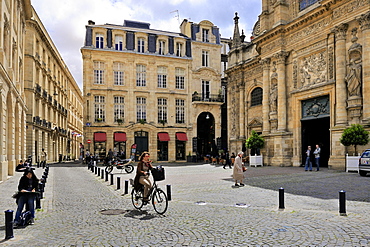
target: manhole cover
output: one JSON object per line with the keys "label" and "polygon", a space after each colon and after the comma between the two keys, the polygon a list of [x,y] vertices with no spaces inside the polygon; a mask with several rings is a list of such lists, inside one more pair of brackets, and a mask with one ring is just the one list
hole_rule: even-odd
{"label": "manhole cover", "polygon": [[206,205],[206,202],[204,201],[198,201],[196,202],[195,203],[195,204],[200,205]]}
{"label": "manhole cover", "polygon": [[100,211],[101,214],[106,215],[117,215],[125,213],[127,211],[120,209],[108,209]]}

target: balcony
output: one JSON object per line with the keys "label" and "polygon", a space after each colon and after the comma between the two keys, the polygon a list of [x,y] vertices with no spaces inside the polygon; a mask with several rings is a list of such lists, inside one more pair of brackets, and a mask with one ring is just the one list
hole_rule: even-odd
{"label": "balcony", "polygon": [[195,93],[195,94],[192,95],[192,102],[205,102],[203,103],[213,102],[224,103],[224,96],[221,94],[212,94],[204,95]]}
{"label": "balcony", "polygon": [[35,87],[36,93],[41,94],[42,90],[40,85],[38,84],[37,83]]}

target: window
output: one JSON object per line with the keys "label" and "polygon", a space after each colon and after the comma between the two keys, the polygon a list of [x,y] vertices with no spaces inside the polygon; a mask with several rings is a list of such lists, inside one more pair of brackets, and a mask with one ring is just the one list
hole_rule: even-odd
{"label": "window", "polygon": [[301,11],[319,1],[317,0],[300,0],[299,3],[299,10]]}
{"label": "window", "polygon": [[165,55],[165,41],[161,40],[159,42],[159,52],[158,50],[159,55]]}
{"label": "window", "polygon": [[207,29],[202,29],[202,41],[205,42],[209,42],[209,30]]}
{"label": "window", "polygon": [[96,48],[103,49],[104,47],[104,36],[101,34],[97,33],[96,36]]}
{"label": "window", "polygon": [[146,98],[142,97],[138,97],[136,98],[137,108],[137,122],[141,121],[142,120],[146,121]]}
{"label": "window", "polygon": [[207,67],[209,66],[209,52],[204,50],[202,52],[202,66]]}
{"label": "window", "polygon": [[137,51],[141,53],[144,53],[144,49],[145,43],[144,38],[138,38],[138,42]]}
{"label": "window", "polygon": [[105,97],[103,96],[94,96],[94,108],[95,122],[105,122]]}
{"label": "window", "polygon": [[144,65],[137,65],[136,68],[136,85],[142,87],[146,86],[146,66]]}
{"label": "window", "polygon": [[104,62],[96,61],[94,61],[94,84],[104,84],[104,70],[105,66]]}
{"label": "window", "polygon": [[180,99],[176,99],[175,103],[176,107],[176,123],[185,123],[185,100]]}
{"label": "window", "polygon": [[176,43],[176,56],[181,57],[182,57],[182,48],[183,44],[181,43]]}
{"label": "window", "polygon": [[167,123],[167,99],[163,98],[158,98],[158,123]]}
{"label": "window", "polygon": [[123,49],[123,37],[119,35],[116,35],[115,38],[115,50],[117,50],[122,51]]}
{"label": "window", "polygon": [[175,71],[175,77],[176,89],[184,89],[185,87],[184,88],[185,76],[185,70],[181,68],[176,68]]}
{"label": "window", "polygon": [[252,91],[251,96],[251,106],[262,105],[262,94],[263,96],[262,91],[263,93],[262,88],[258,87],[259,88],[256,88]]}
{"label": "window", "polygon": [[209,101],[210,97],[210,82],[208,81],[202,80],[202,100],[205,101]]}
{"label": "window", "polygon": [[114,121],[117,122],[119,122],[116,120],[120,119],[122,122],[124,118],[124,97],[120,96],[114,96]]}
{"label": "window", "polygon": [[167,67],[159,66],[157,69],[157,78],[158,88],[166,88],[167,84]]}
{"label": "window", "polygon": [[123,69],[124,67],[123,63],[114,62],[113,65],[114,81],[114,85],[124,85],[124,73]]}

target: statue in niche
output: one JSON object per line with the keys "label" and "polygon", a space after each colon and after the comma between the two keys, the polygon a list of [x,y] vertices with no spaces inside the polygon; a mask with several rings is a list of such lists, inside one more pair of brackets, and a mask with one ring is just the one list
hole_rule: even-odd
{"label": "statue in niche", "polygon": [[352,58],[349,63],[348,66],[348,71],[349,71],[345,78],[346,84],[347,82],[348,95],[349,97],[356,96],[361,96],[361,86],[362,78],[361,80],[362,68],[361,61]]}
{"label": "statue in niche", "polygon": [[309,62],[308,64],[307,58],[305,58],[301,70],[302,75],[301,84],[302,87],[307,86],[311,85],[310,84],[311,77],[310,72],[311,72],[309,66]]}
{"label": "statue in niche", "polygon": [[356,35],[357,33],[357,28],[353,28],[352,30],[352,34],[353,36],[351,40],[353,44],[351,46],[349,49],[349,55],[350,61],[347,68],[347,72],[348,72],[345,78],[345,79],[347,86],[348,93],[348,97],[361,96],[362,76],[362,57],[361,53],[362,51],[362,47],[360,44],[356,43],[358,39]]}
{"label": "statue in niche", "polygon": [[277,110],[277,99],[278,95],[277,88],[277,83],[275,83],[273,82],[270,93],[269,104],[270,102],[270,111],[272,112],[276,112]]}

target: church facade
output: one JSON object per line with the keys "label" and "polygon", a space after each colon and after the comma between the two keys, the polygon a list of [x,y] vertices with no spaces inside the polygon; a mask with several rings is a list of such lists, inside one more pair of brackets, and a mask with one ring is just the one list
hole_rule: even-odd
{"label": "church facade", "polygon": [[[370,43],[370,0],[345,0],[341,1],[325,0],[263,0],[261,13],[254,27],[250,42],[246,42],[244,33],[240,34],[237,13],[234,19],[235,26],[229,54],[229,66],[226,72],[228,76],[228,123],[229,149],[235,151],[241,150],[252,129],[265,138],[265,146],[261,151],[265,165],[282,166],[300,166],[303,162],[304,153],[308,145],[314,148],[317,143],[321,146],[321,165],[336,169],[343,169],[345,165],[345,154],[354,150],[339,143],[344,129],[355,123],[362,124],[367,130],[370,123]],[[357,151],[361,151],[368,146],[361,146]]]}

